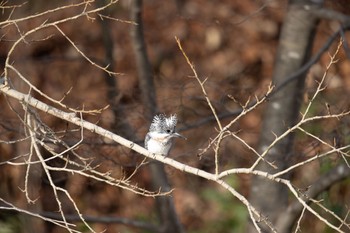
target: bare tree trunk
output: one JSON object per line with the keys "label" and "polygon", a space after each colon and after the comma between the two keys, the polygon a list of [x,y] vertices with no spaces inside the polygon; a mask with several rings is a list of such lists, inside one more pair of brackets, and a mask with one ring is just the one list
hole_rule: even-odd
{"label": "bare tree trunk", "polygon": [[[146,44],[144,40],[142,14],[142,0],[132,0],[131,19],[138,24],[132,28],[131,32],[138,69],[138,76],[142,99],[145,109],[145,114],[150,121],[158,110],[157,111],[156,97],[151,66],[147,55]],[[184,231],[175,210],[172,196],[163,196],[161,197],[156,197],[156,203],[161,225],[160,232],[167,233],[180,233]],[[157,161],[153,161],[150,165],[154,189],[158,190],[160,187],[162,191],[170,191],[171,189],[163,164]]]}
{"label": "bare tree trunk", "polygon": [[[317,24],[317,20],[311,13],[312,9],[321,7],[323,1],[299,0],[291,0],[281,33],[278,50],[276,56],[275,66],[273,74],[273,84],[277,86],[284,82],[287,77],[302,67],[309,58]],[[296,122],[302,98],[306,72],[300,74],[298,78],[290,82],[280,91],[273,96],[268,103],[265,111],[258,149],[259,152],[263,152],[275,139],[276,135],[280,135]],[[260,177],[253,177],[250,195],[250,201],[263,215],[267,216],[272,223],[275,223],[278,216],[286,210],[288,202],[288,191],[284,186]],[[278,168],[277,170],[262,161],[256,169],[274,173],[287,167],[293,153],[293,135],[291,134],[273,147],[267,154],[265,158],[269,161],[274,163]],[[257,232],[253,225],[249,225],[248,232]]]}
{"label": "bare tree trunk", "polygon": [[[136,139],[132,129],[126,120],[124,111],[122,109],[122,103],[120,103],[121,96],[120,96],[117,79],[118,78],[110,76],[107,72],[102,73],[105,77],[105,81],[107,85],[107,96],[109,104],[112,110],[115,117],[112,130],[119,133],[121,135],[132,140]],[[103,43],[105,50],[105,55],[104,66],[108,66],[108,69],[112,71],[116,69],[115,65],[114,50],[114,43],[112,37],[110,25],[108,20],[104,20],[98,17],[101,27]],[[106,5],[106,0],[100,0],[95,2],[98,8]],[[108,15],[107,8],[101,12]]]}
{"label": "bare tree trunk", "polygon": [[144,38],[143,32],[142,9],[142,0],[132,0],[131,19],[138,24],[131,29],[131,36],[132,36],[138,70],[139,85],[140,87],[142,100],[145,108],[146,115],[150,121],[158,111],[156,101],[156,95],[154,86],[152,70],[147,54],[146,44]]}

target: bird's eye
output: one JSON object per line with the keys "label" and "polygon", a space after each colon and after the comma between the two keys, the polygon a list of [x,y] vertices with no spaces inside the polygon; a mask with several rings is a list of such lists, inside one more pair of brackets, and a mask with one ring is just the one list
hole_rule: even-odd
{"label": "bird's eye", "polygon": [[169,129],[167,129],[166,132],[169,133],[172,131]]}

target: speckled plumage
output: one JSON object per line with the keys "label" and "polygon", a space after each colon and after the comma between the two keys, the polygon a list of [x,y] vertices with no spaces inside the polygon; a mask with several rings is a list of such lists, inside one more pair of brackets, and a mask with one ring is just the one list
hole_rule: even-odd
{"label": "speckled plumage", "polygon": [[145,148],[151,152],[157,154],[161,154],[167,156],[172,146],[174,137],[180,137],[184,138],[183,136],[175,132],[175,128],[177,123],[177,115],[170,115],[170,117],[166,117],[163,113],[154,117],[148,132],[145,138]]}
{"label": "speckled plumage", "polygon": [[163,114],[159,114],[161,115],[156,115],[153,120],[150,127],[149,132],[162,132],[166,133],[174,132],[177,122],[177,117],[176,115],[172,115],[168,118]]}

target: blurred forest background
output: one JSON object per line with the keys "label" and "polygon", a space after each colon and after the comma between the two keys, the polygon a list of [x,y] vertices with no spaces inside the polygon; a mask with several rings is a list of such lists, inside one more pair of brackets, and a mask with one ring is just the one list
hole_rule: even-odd
{"label": "blurred forest background", "polygon": [[[210,99],[222,124],[226,125],[240,113],[243,105],[265,97],[272,80],[282,28],[290,2],[283,0],[212,1],[202,0],[144,1],[141,7],[144,37],[153,85],[155,104],[149,101],[140,77],[146,74],[137,59],[138,45],[133,30],[141,24],[136,24],[132,14],[136,0],[119,0],[100,11],[84,15],[83,12],[108,5],[110,1],[11,0],[1,2],[0,56],[2,76],[8,78],[13,88],[65,111],[84,109],[83,118],[142,146],[154,113],[177,114],[179,121],[177,129],[188,140],[177,140],[169,158],[214,174],[216,167],[215,151],[207,146],[220,130],[205,97]],[[68,232],[64,228],[10,207],[10,203],[20,209],[54,219],[62,219],[51,182],[68,192],[91,227],[97,232],[179,232],[157,228],[163,221],[157,195],[143,195],[74,173],[50,170],[51,181],[40,163],[33,163],[30,168],[25,163],[34,150],[28,136],[25,104],[4,95],[0,95],[0,233],[28,232],[49,233]],[[300,106],[297,115],[305,109],[314,94],[330,60],[330,55],[336,51],[341,37],[344,41],[334,63],[328,70],[325,81],[326,89],[319,93],[308,113],[317,116],[349,111],[350,73],[349,33],[345,31],[349,25],[350,0],[326,0],[322,7],[337,12],[346,19],[342,22],[339,18],[320,17],[315,31],[310,57],[324,51],[307,70]],[[251,221],[246,206],[225,189],[211,181],[165,166],[165,173],[172,190],[170,197],[184,232],[198,233],[221,232],[248,232]],[[98,171],[123,179],[130,177],[129,182],[145,190],[158,191],[162,188],[154,184],[154,175],[149,168],[152,161],[117,143],[88,131],[81,132],[80,128],[54,116],[38,110],[41,121],[49,128],[44,134],[51,133],[69,146],[80,144],[66,155],[68,159],[77,155]],[[288,173],[288,178],[298,190],[305,190],[321,177],[341,165],[346,172],[314,197],[344,222],[338,232],[350,232],[349,218],[350,188],[349,156],[347,146],[343,152],[336,151],[297,168]],[[250,167],[258,158],[249,148],[258,148],[268,99],[239,119],[229,130],[242,138],[243,143],[233,137],[223,140],[220,146],[220,170]],[[304,129],[336,148],[344,147],[350,143],[350,117],[346,115],[309,123]],[[293,136],[293,143],[288,145],[291,165],[329,151],[329,146],[298,130]],[[336,232],[306,210],[293,225],[293,231],[312,232]],[[81,222],[74,206],[67,196],[58,189],[62,209],[68,221],[78,225],[73,232],[91,232],[89,228]],[[254,176],[242,173],[226,177],[225,181],[246,198],[250,198]],[[201,80],[205,80],[206,97],[194,76],[174,37],[179,39],[184,50],[193,64]],[[55,158],[45,161],[50,166],[59,168],[67,166],[64,160]],[[43,137],[42,141],[59,152],[63,147]],[[328,217],[327,212],[315,204],[314,208],[336,225],[334,216]],[[344,28],[324,50],[326,43],[343,24]],[[286,194],[287,204],[293,202],[292,194]],[[43,158],[50,158],[50,154],[42,148]],[[62,20],[57,26],[41,27]],[[22,37],[21,42],[12,47]],[[279,91],[283,96],[283,86]],[[51,101],[47,96],[59,102]]]}

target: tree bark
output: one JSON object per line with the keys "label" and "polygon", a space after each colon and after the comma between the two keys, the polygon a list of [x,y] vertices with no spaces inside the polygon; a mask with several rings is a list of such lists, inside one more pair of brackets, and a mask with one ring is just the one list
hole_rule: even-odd
{"label": "tree bark", "polygon": [[[107,98],[110,108],[113,112],[115,119],[112,125],[112,132],[118,132],[118,134],[130,139],[131,140],[136,140],[134,133],[135,132],[125,119],[126,119],[122,104],[120,100],[121,96],[118,85],[117,77],[111,76],[107,72],[103,72],[104,77],[107,85]],[[102,39],[105,50],[104,66],[108,66],[108,69],[112,71],[116,70],[115,60],[114,53],[115,46],[111,32],[111,28],[109,24],[109,20],[105,20],[102,18],[98,17],[98,21],[101,25]],[[95,2],[97,7],[102,7],[107,4],[107,0],[100,0]],[[108,15],[108,9],[104,9],[102,12],[103,14]]]}
{"label": "tree bark", "polygon": [[[142,100],[145,108],[145,115],[150,121],[158,110],[157,111],[156,97],[151,66],[147,55],[147,51],[143,33],[142,8],[142,0],[132,0],[131,18],[137,25],[132,27],[131,36],[132,36],[138,70],[139,85],[140,87]],[[172,196],[162,196],[160,197],[156,197],[156,204],[160,221],[160,232],[165,233],[180,233],[184,232],[183,228],[176,213]],[[153,186],[155,190],[162,189],[160,190],[165,192],[170,191],[171,189],[163,164],[157,161],[153,161],[150,165],[150,169],[152,176]]]}
{"label": "tree bark", "polygon": [[[278,48],[277,52],[272,80],[273,84],[277,86],[284,82],[287,77],[299,69],[306,63],[310,56],[316,28],[317,24],[317,20],[311,13],[312,9],[316,9],[322,6],[322,1],[300,0],[292,0],[289,4],[287,14],[283,24]],[[284,132],[297,121],[300,106],[302,97],[306,71],[297,78],[285,85],[284,89],[277,93],[268,101],[264,115],[258,150],[261,154],[276,138]],[[287,208],[288,202],[288,193],[287,188],[280,184],[268,180],[261,177],[253,177],[250,194],[250,201],[256,208],[274,224],[278,216]],[[293,133],[271,148],[264,159],[274,163],[278,168],[274,169],[266,163],[262,162],[258,165],[257,170],[262,170],[270,173],[274,173],[287,167],[290,160],[293,155]],[[257,232],[251,223],[248,228],[248,232]],[[265,232],[269,232],[265,226],[261,226]]]}
{"label": "tree bark", "polygon": [[131,32],[131,36],[132,36],[138,70],[139,85],[141,92],[141,96],[145,109],[145,113],[149,120],[152,120],[153,116],[158,112],[156,100],[156,94],[154,86],[153,76],[151,66],[148,58],[146,44],[144,38],[143,30],[142,9],[142,0],[132,0],[131,18],[137,25],[133,26]]}

